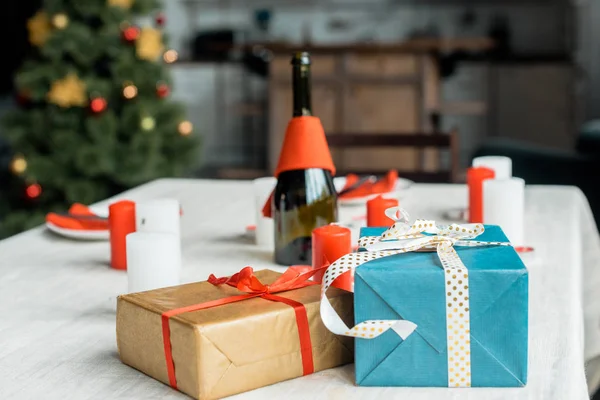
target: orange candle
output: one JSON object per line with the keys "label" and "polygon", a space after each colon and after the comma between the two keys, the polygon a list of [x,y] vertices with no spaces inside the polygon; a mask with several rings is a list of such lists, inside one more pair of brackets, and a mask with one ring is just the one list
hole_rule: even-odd
{"label": "orange candle", "polygon": [[[352,252],[351,239],[351,232],[349,228],[331,224],[314,229],[312,233],[312,268],[319,268],[325,265],[326,263],[331,264],[343,256]],[[344,288],[344,287],[351,288],[351,273],[347,273],[337,278],[333,286]],[[314,280],[321,283],[324,272],[320,272],[314,275]]]}
{"label": "orange candle", "polygon": [[472,167],[467,170],[467,182],[469,194],[469,223],[483,223],[483,181],[489,179],[493,179],[495,175],[494,171],[488,168],[482,167]]}
{"label": "orange candle", "polygon": [[397,199],[388,198],[384,198],[380,195],[372,199],[367,202],[367,227],[389,227],[393,225],[395,221],[394,221],[385,215],[386,210],[393,207],[397,207],[399,203]]}
{"label": "orange candle", "polygon": [[116,269],[127,270],[126,237],[128,234],[136,231],[135,212],[135,204],[133,201],[123,200],[110,205],[109,208],[109,229],[111,253],[111,267]]}

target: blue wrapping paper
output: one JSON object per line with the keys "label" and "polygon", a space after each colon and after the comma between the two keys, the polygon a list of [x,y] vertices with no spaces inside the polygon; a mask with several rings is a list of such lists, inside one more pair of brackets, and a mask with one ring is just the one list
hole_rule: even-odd
{"label": "blue wrapping paper", "polygon": [[[373,339],[355,339],[356,384],[363,386],[375,386],[448,387],[449,371],[446,319],[446,294],[444,273],[437,255],[434,251],[399,254],[370,261],[358,267],[355,272],[355,321],[405,319],[416,323],[417,329],[403,341],[392,329]],[[528,297],[528,272],[513,247],[502,246],[454,247],[469,271],[471,387],[523,387],[527,381]],[[498,226],[485,226],[485,231],[476,240],[495,242],[508,242],[507,238]],[[386,228],[362,228],[361,236],[380,236]]]}

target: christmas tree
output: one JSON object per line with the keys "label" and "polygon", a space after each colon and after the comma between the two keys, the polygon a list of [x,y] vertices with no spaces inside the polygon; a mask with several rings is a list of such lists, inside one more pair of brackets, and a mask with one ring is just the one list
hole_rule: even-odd
{"label": "christmas tree", "polygon": [[[29,39],[35,50],[15,76],[19,107],[6,116],[1,134],[10,142],[12,155],[0,194],[0,239],[41,223],[48,211],[65,211],[74,202],[89,204],[159,177],[179,176],[185,173],[197,153],[193,128],[179,105],[169,100],[170,84],[167,65],[177,60],[176,51],[165,48],[166,38],[162,31],[165,19],[156,0],[45,0],[42,8],[28,22]],[[140,16],[147,16],[151,22],[137,25]]]}

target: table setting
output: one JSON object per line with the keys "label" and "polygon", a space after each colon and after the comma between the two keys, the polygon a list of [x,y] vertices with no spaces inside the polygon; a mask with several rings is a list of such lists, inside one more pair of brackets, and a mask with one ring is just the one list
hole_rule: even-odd
{"label": "table setting", "polygon": [[[586,197],[575,187],[533,186],[512,175],[512,161],[506,157],[476,158],[467,171],[467,184],[425,184],[408,181],[396,169],[377,176],[353,174],[337,177],[321,121],[311,114],[308,93],[295,96],[294,107],[275,174],[248,181],[167,178],[156,180],[92,205],[73,204],[66,213],[48,213],[45,225],[0,242],[0,301],[9,306],[0,310],[0,398],[89,399],[347,399],[587,399],[600,385],[600,302],[595,293],[600,284],[600,238]],[[295,89],[308,87],[309,55],[298,52],[292,62]]]}
{"label": "table setting", "polygon": [[[1,242],[2,299],[12,305],[12,310],[1,311],[5,329],[0,332],[0,337],[6,345],[0,357],[0,365],[6,368],[0,393],[5,398],[38,394],[43,390],[47,398],[73,397],[78,398],[187,398],[167,386],[121,363],[117,351],[115,336],[116,298],[128,291],[127,273],[109,267],[110,241],[77,241],[52,234],[44,226]],[[600,353],[600,333],[598,329],[599,302],[594,300],[594,289],[600,282],[600,278],[595,271],[595,261],[600,253],[596,231],[586,199],[578,189],[566,187],[529,186],[525,189],[526,223],[525,235],[528,244],[535,248],[536,259],[525,263],[531,275],[529,380],[523,389],[481,389],[491,398],[506,398],[505,390],[509,390],[511,398],[535,398],[538,393],[546,394],[546,398],[583,398],[598,385],[598,381],[587,383],[583,363],[592,365]],[[254,219],[252,182],[227,182],[204,180],[166,179],[149,183],[98,205],[104,207],[124,199],[140,202],[168,197],[178,199],[184,212],[181,218],[182,267],[181,283],[206,281],[211,274],[221,277],[233,275],[249,264],[256,270],[267,269],[283,273],[286,269],[273,263],[271,252],[259,248],[254,242],[240,239],[240,234]],[[370,398],[385,396],[392,398],[432,398],[472,398],[463,389],[374,387],[357,387],[354,383],[354,365],[349,364],[237,395],[232,398],[249,399],[273,396],[328,398],[335,396]],[[468,191],[465,185],[442,185],[416,184],[402,201],[402,206],[415,215],[426,215],[443,223],[456,222],[444,220],[442,215],[449,209],[467,206]],[[356,207],[340,207],[340,220],[364,214],[366,210]],[[207,192],[213,193],[197,207],[197,199]],[[557,373],[565,374],[565,380],[548,380]],[[31,385],[28,377],[37,377],[37,385]],[[36,297],[22,295],[29,292],[38,293]],[[58,343],[52,337],[63,337]]]}

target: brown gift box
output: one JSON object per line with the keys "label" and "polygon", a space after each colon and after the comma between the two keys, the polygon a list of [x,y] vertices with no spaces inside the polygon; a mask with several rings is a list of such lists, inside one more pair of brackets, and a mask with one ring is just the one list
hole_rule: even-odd
{"label": "brown gift box", "polygon": [[[298,377],[303,375],[302,357],[294,308],[289,305],[260,298],[251,298],[241,301],[177,315],[170,318],[170,337],[178,390],[198,399],[217,399]],[[169,384],[163,341],[161,313],[175,309],[241,294],[237,289],[226,285],[215,286],[206,281],[119,296],[117,310],[117,343],[122,362],[164,383]],[[275,294],[302,303],[305,307],[308,318],[315,372],[353,362],[353,344],[351,338],[337,336],[327,330],[320,319],[320,284]],[[353,307],[352,294],[332,287],[328,292],[331,303],[349,325],[352,321]],[[265,284],[272,284],[281,274],[269,270],[255,271],[256,277]]]}

